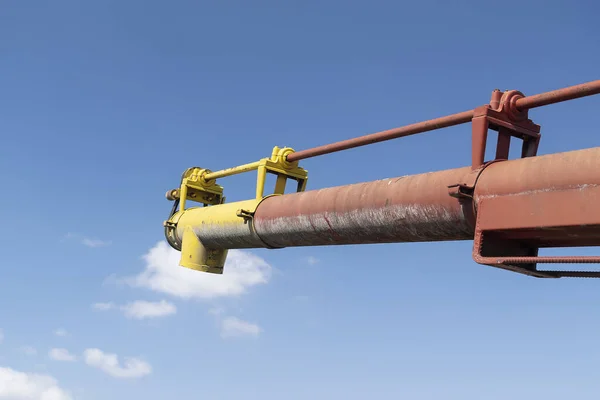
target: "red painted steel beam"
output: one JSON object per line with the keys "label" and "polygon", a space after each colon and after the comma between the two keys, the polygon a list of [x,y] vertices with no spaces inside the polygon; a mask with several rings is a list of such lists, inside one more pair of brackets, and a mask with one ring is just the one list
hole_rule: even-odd
{"label": "red painted steel beam", "polygon": [[[420,133],[470,122],[474,114],[474,110],[470,110],[459,113],[422,122],[337,142],[317,147],[296,152],[287,156],[287,160],[291,162],[371,144]],[[592,95],[600,93],[600,80],[590,82],[566,88],[556,90],[536,95],[524,97],[516,99],[515,106],[520,111],[569,100]]]}

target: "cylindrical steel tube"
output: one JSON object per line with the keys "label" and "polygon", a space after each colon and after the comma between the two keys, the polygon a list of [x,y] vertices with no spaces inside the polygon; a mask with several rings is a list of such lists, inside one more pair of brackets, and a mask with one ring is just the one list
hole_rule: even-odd
{"label": "cylindrical steel tube", "polygon": [[333,245],[402,242],[444,241],[473,239],[473,231],[458,200],[449,195],[448,186],[461,182],[470,171],[469,167],[396,178],[274,197],[265,199],[257,209],[254,218],[255,231],[264,242],[273,247]]}
{"label": "cylindrical steel tube", "polygon": [[484,197],[542,191],[559,190],[569,188],[585,187],[585,185],[600,185],[600,147],[586,149],[506,161],[489,165],[480,176],[475,187],[475,200]]}
{"label": "cylindrical steel tube", "polygon": [[526,97],[516,100],[516,106],[519,110],[530,109],[556,103],[593,95],[600,93],[600,80],[593,81],[569,87]]}
{"label": "cylindrical steel tube", "polygon": [[375,133],[334,143],[292,153],[285,158],[291,162],[348,149],[406,136],[461,124],[468,122],[472,119],[473,114],[473,110],[467,111],[414,124]]}
{"label": "cylindrical steel tube", "polygon": [[186,226],[190,226],[205,247],[216,249],[260,248],[265,246],[254,232],[252,224],[243,218],[237,215],[238,210],[248,210],[253,211],[261,200],[249,200],[246,201],[203,207],[190,208],[175,214],[171,219],[177,223],[177,228],[176,233],[178,242],[181,242]]}
{"label": "cylindrical steel tube", "polygon": [[204,175],[204,179],[208,181],[209,180],[217,179],[242,173],[254,170],[258,168],[260,162],[254,162],[239,166],[217,171],[211,172]]}
{"label": "cylindrical steel tube", "polygon": [[[455,169],[271,197],[263,199],[187,210],[172,217],[178,224],[177,233],[179,238],[185,226],[190,226],[205,246],[212,248],[294,247],[305,246],[466,240],[473,239],[472,205],[449,195],[449,186],[464,182],[473,177],[470,167]],[[477,180],[474,193],[475,205],[485,197],[580,188],[600,185],[600,147],[588,149],[493,163],[483,170]],[[245,219],[239,216],[237,210],[247,210],[254,215]]]}
{"label": "cylindrical steel tube", "polygon": [[[448,186],[463,182],[470,172],[470,167],[450,170],[281,196],[266,199],[256,210],[254,224],[256,232],[263,241],[274,247],[406,242],[464,240],[473,238],[473,230],[469,222],[467,211],[456,198],[449,196]],[[600,147],[591,149],[493,163],[481,172],[475,188],[475,198],[539,190],[544,191],[589,184],[600,184]]]}

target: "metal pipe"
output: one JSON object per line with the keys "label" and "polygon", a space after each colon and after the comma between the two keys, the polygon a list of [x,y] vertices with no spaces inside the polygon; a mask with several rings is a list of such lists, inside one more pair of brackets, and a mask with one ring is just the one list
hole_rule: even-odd
{"label": "metal pipe", "polygon": [[[477,201],[486,197],[492,197],[550,190],[558,190],[596,185],[600,185],[600,147],[592,148],[506,161],[492,164],[487,167],[479,178],[475,190],[475,197]],[[565,209],[569,210],[569,205],[565,203]]]}
{"label": "metal pipe", "polygon": [[[468,221],[469,214],[456,199],[448,195],[448,186],[460,181],[471,171],[470,167],[462,168],[305,192],[267,197],[263,199],[187,209],[174,215],[172,220],[177,222],[177,239],[181,242],[186,226],[190,226],[204,245],[214,249],[232,249],[266,247],[277,248],[292,246],[307,246],[341,244],[413,242],[473,239],[473,230]],[[244,211],[254,217],[244,220]]]}
{"label": "metal pipe", "polygon": [[468,122],[472,119],[473,114],[473,110],[463,112],[422,122],[371,134],[313,148],[292,153],[287,156],[287,160],[291,162],[344,150],[393,139],[408,136],[433,130],[457,125]]}
{"label": "metal pipe", "polygon": [[593,95],[600,93],[600,80],[589,82],[573,86],[552,91],[536,95],[529,96],[516,100],[516,107],[520,110],[530,109],[556,103]]}
{"label": "metal pipe", "polygon": [[[284,195],[271,196],[264,199],[187,209],[174,215],[172,219],[177,223],[177,239],[181,241],[185,228],[190,227],[206,248],[223,249],[270,247],[274,248],[308,246],[470,240],[474,237],[474,207],[469,201],[464,202],[449,195],[449,186],[471,181],[475,182],[471,167],[454,169]],[[588,149],[492,163],[479,174],[474,190],[475,208],[489,199],[517,196],[521,200],[534,193],[555,193],[567,190],[579,193],[579,201],[595,204],[597,196],[593,190],[600,186],[600,147]],[[517,204],[493,216],[502,224],[506,216],[519,208]],[[540,236],[535,231],[529,240],[548,240],[558,232],[551,230]],[[588,211],[569,210],[569,204],[564,204],[564,210],[571,213]],[[555,240],[575,240],[567,234]]]}
{"label": "metal pipe", "polygon": [[238,174],[255,170],[259,167],[260,162],[254,162],[235,167],[221,170],[208,173],[204,175],[204,179],[208,181],[210,180],[217,179]]}
{"label": "metal pipe", "polygon": [[[473,228],[469,221],[470,208],[448,194],[448,186],[464,181],[471,171],[469,167],[313,191],[267,198],[257,208],[254,218],[254,226],[256,233],[264,242],[274,247],[432,241],[473,239]],[[507,194],[560,190],[573,185],[600,184],[600,147],[591,149],[506,161],[492,164],[484,170],[478,178],[475,193],[476,202],[485,197]]]}
{"label": "metal pipe", "polygon": [[[459,113],[405,126],[371,134],[341,141],[296,152],[288,155],[287,160],[291,162],[371,144],[420,133],[470,122],[473,116],[473,109]],[[590,82],[566,88],[556,90],[536,95],[521,98],[516,101],[516,106],[519,110],[523,110],[592,95],[600,93],[600,80]]]}
{"label": "metal pipe", "polygon": [[473,230],[468,221],[468,215],[457,200],[448,194],[448,187],[462,180],[470,171],[469,167],[456,169],[317,190],[267,198],[258,207],[253,218],[255,231],[260,238],[271,247],[306,246],[376,243],[466,240],[473,238]]}

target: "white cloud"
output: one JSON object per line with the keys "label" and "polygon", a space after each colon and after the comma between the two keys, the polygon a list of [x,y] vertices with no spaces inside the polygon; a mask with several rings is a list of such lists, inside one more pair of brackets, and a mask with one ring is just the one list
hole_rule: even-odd
{"label": "white cloud", "polygon": [[126,278],[123,281],[135,287],[143,287],[159,292],[187,299],[191,298],[206,299],[229,296],[237,296],[245,293],[250,287],[268,282],[273,268],[261,258],[245,251],[231,250],[228,256],[223,275],[206,273],[192,270],[179,266],[180,252],[173,249],[165,242],[160,242],[144,255],[146,265],[144,270],[137,276]]}
{"label": "white cloud", "polygon": [[314,265],[318,263],[319,261],[318,259],[312,256],[309,256],[307,260],[308,264],[310,265]]}
{"label": "white cloud", "polygon": [[67,239],[72,239],[76,240],[83,245],[93,248],[109,246],[113,243],[111,241],[101,240],[99,239],[86,237],[80,234],[74,233],[69,233],[64,237]]}
{"label": "white cloud", "polygon": [[37,355],[37,349],[31,346],[22,346],[20,349],[20,351],[29,356],[33,356]]}
{"label": "white cloud", "polygon": [[56,361],[62,361],[71,362],[76,361],[76,356],[70,353],[67,349],[61,348],[54,348],[50,350],[48,355],[52,359]]}
{"label": "white cloud", "polygon": [[92,308],[99,311],[106,311],[114,309],[118,309],[122,311],[126,317],[136,319],[141,319],[161,317],[171,315],[176,313],[177,309],[175,305],[162,299],[160,302],[153,302],[138,300],[122,306],[118,306],[111,302],[107,303],[96,303],[92,305]]}
{"label": "white cloud", "polygon": [[109,246],[112,242],[110,241],[106,241],[97,239],[85,238],[85,237],[81,239],[81,243],[86,246],[89,247],[93,248]]}
{"label": "white cloud", "polygon": [[59,386],[55,378],[47,375],[26,373],[14,370],[10,368],[0,367],[0,398],[4,399],[19,400],[71,400],[72,398],[66,391]]}
{"label": "white cloud", "polygon": [[55,335],[60,337],[64,337],[68,336],[68,332],[64,329],[62,328],[58,328],[60,329],[56,329],[54,332]]}
{"label": "white cloud", "polygon": [[227,337],[258,336],[263,330],[257,325],[240,319],[235,317],[227,317],[221,321],[221,336],[225,338]]}
{"label": "white cloud", "polygon": [[163,300],[159,302],[137,301],[122,306],[121,309],[127,318],[140,319],[161,317],[175,314],[177,309],[172,303]]}
{"label": "white cloud", "polygon": [[114,308],[115,307],[114,303],[110,302],[106,302],[106,303],[99,302],[92,305],[92,308],[99,311],[106,311]]}
{"label": "white cloud", "polygon": [[209,309],[208,312],[212,315],[218,316],[223,314],[225,310],[223,308],[219,307],[213,307]]}
{"label": "white cloud", "polygon": [[84,350],[84,357],[86,364],[99,369],[111,376],[118,378],[138,378],[150,374],[152,371],[151,366],[146,362],[136,358],[124,358],[124,366],[121,366],[116,354],[103,353],[100,349],[94,348]]}

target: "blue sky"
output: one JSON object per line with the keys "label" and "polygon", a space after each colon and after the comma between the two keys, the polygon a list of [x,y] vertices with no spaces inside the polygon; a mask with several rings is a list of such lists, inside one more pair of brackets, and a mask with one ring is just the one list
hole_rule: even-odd
{"label": "blue sky", "polygon": [[[566,398],[595,399],[600,388],[597,340],[600,329],[598,280],[538,280],[475,264],[471,258],[471,242],[261,250],[233,253],[231,273],[218,278],[177,268],[177,254],[165,247],[161,224],[170,209],[163,192],[176,186],[183,169],[197,165],[215,170],[267,157],[275,145],[301,149],[473,108],[487,102],[492,89],[519,89],[528,95],[598,79],[598,5],[591,1],[471,2],[460,1],[386,2],[322,2],[66,1],[40,2],[4,0],[0,9],[0,175],[3,183],[0,279],[0,398],[15,399],[366,399],[447,399]],[[462,126],[308,160],[300,164],[309,170],[311,189],[468,165],[470,158],[470,131]],[[530,116],[542,126],[541,154],[598,146],[595,123],[599,98],[588,98],[532,111]],[[253,197],[253,174],[223,180],[228,201]]]}

